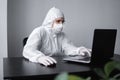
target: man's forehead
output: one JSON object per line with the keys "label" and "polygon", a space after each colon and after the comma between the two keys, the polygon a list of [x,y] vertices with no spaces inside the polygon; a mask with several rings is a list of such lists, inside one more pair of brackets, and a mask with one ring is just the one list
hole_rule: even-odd
{"label": "man's forehead", "polygon": [[55,20],[64,20],[64,18],[62,17],[58,17],[60,18],[56,18]]}

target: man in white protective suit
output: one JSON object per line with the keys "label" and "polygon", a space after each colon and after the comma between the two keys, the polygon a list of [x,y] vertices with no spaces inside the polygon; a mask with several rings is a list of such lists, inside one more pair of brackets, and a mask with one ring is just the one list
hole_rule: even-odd
{"label": "man in white protective suit", "polygon": [[64,25],[64,14],[58,9],[54,7],[49,10],[43,23],[40,27],[35,28],[29,36],[26,44],[23,49],[23,56],[28,59],[28,60],[32,62],[39,63],[45,66],[49,66],[53,64],[55,64],[58,62],[53,58],[52,57],[52,56],[57,55],[63,55],[72,56],[76,55],[84,57],[89,56],[90,58],[91,54],[90,55],[91,51],[91,50],[84,47],[76,47],[69,41],[71,40],[68,40],[64,32],[62,32]]}

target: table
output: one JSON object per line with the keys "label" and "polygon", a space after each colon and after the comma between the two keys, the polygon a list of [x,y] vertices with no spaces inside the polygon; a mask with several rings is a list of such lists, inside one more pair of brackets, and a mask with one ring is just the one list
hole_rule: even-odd
{"label": "table", "polygon": [[58,64],[57,62],[56,66],[51,67],[47,67],[43,66],[38,63],[33,63],[22,57],[15,57],[17,58],[13,57],[15,58],[5,58],[3,59],[4,75],[4,79],[19,80],[41,80],[45,79],[44,80],[48,79],[51,80],[49,79],[53,80],[53,78],[57,75],[62,72],[67,72],[71,74],[79,75],[83,76],[86,75],[86,76],[90,74],[91,70],[90,66],[78,63],[76,63],[66,62],[62,60],[62,57],[53,57],[57,60]]}
{"label": "table", "polygon": [[[92,75],[93,72],[92,71],[93,67],[89,65],[85,64],[78,63],[66,62],[62,60],[62,57],[53,57],[57,60],[58,64],[57,62],[56,66],[50,67],[46,67],[41,65],[37,63],[33,63],[22,57],[15,57],[13,58],[4,58],[3,61],[4,75],[4,79],[17,80],[53,80],[55,76],[62,72],[67,72],[71,74],[83,76],[87,76],[87,77]],[[120,61],[120,55],[116,55],[116,53],[113,58],[112,59],[112,60],[119,61]]]}

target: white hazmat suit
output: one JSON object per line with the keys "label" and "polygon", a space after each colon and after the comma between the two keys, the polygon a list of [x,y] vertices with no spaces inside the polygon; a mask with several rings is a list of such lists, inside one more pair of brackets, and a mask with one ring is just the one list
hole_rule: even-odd
{"label": "white hazmat suit", "polygon": [[54,23],[55,27],[51,27],[53,26],[53,21],[57,18],[61,17],[64,18],[64,16],[62,12],[58,9],[54,7],[49,10],[43,23],[42,26],[35,28],[29,36],[29,37],[25,46],[24,47],[23,52],[23,56],[28,59],[32,62],[40,63],[46,66],[51,65],[49,64],[57,63],[57,61],[51,57],[49,56],[58,55],[85,55],[84,52],[88,52],[89,57],[90,55],[90,50],[86,49],[88,48],[82,47],[76,47],[69,41],[64,33],[63,31],[62,33],[63,25],[64,24],[55,24]]}

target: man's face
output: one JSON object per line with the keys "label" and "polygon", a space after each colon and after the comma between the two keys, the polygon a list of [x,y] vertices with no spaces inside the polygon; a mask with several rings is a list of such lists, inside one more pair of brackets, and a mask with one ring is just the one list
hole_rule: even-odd
{"label": "man's face", "polygon": [[[55,24],[63,24],[65,22],[63,17],[59,17],[61,18],[57,18],[53,21],[53,25]],[[52,28],[53,27],[55,26],[52,26]]]}

